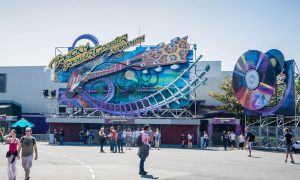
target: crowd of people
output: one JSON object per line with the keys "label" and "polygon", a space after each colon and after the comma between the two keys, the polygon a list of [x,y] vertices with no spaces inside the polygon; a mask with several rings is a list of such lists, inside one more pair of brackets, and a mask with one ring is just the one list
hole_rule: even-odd
{"label": "crowd of people", "polygon": [[[150,127],[151,126],[146,125],[141,129],[137,129],[133,131],[129,128],[123,129],[119,125],[116,130],[113,126],[106,130],[103,127],[99,130],[97,139],[100,143],[100,152],[104,154],[104,145],[108,143],[110,148],[109,147],[111,153],[124,153],[124,144],[125,146],[125,150],[131,150],[132,145],[139,147],[138,154],[140,159],[139,170],[139,175],[146,175],[147,173],[144,168],[145,161],[149,154],[149,151],[153,145],[155,149],[159,150],[161,141],[161,133],[158,127],[153,132]],[[25,131],[25,135],[19,139],[16,136],[16,130],[12,129],[6,136],[2,130],[0,138],[8,144],[9,146],[6,156],[8,164],[8,169],[7,171],[9,180],[16,180],[17,175],[16,168],[18,160],[22,159],[22,166],[25,172],[25,180],[30,180],[30,169],[32,166],[32,161],[38,159],[38,152],[36,140],[32,135],[32,130],[28,126]],[[243,150],[245,147],[249,152],[248,156],[252,157],[252,145],[255,140],[255,136],[250,129],[251,128],[245,127],[245,135],[242,133],[237,137],[233,131],[224,131],[222,135],[222,139],[225,151],[229,147],[232,149],[237,148]],[[293,136],[289,131],[287,127],[284,130],[284,140],[286,147],[286,154],[284,162],[287,162],[289,155],[291,159],[291,163],[294,163],[292,152]],[[87,144],[92,144],[95,135],[92,130],[86,130],[83,129],[79,132],[80,144],[84,144],[85,140]],[[194,136],[190,130],[187,134],[184,130],[181,135],[181,141],[182,139],[181,147],[184,149],[187,141],[188,148],[192,148]],[[55,144],[63,144],[65,133],[62,127],[59,133],[54,129],[55,137]],[[211,139],[205,130],[203,133],[203,138],[202,147],[208,147],[208,142]]]}
{"label": "crowd of people", "polygon": [[[133,146],[137,146],[137,140],[140,135],[143,131],[143,127],[141,130],[138,128],[134,131],[133,132],[130,128],[124,129],[122,129],[119,125],[116,130],[112,125],[109,130],[105,130],[103,127],[99,129],[98,135],[98,139],[100,143],[100,152],[105,152],[102,147],[106,144],[110,144],[110,152],[115,153],[124,153],[124,147],[125,145],[125,150],[131,150],[132,145]],[[148,136],[150,137],[148,143],[149,143],[149,147],[150,149],[153,145],[155,149],[159,150],[161,141],[161,134],[159,129],[158,128],[154,131],[153,132],[149,126],[149,130],[147,132]],[[80,132],[80,139],[82,139],[82,137],[81,132],[85,132],[83,128]],[[91,131],[86,131],[89,132]]]}
{"label": "crowd of people", "polygon": [[182,148],[185,148],[186,141],[187,139],[188,148],[190,148],[190,150],[193,146],[194,136],[192,132],[190,131],[189,130],[187,134],[186,131],[183,131],[181,135],[181,144]]}
{"label": "crowd of people", "polygon": [[223,133],[221,139],[222,139],[223,145],[225,151],[228,150],[229,147],[231,150],[237,148],[238,150],[242,150],[246,149],[249,151],[249,155],[247,156],[251,157],[251,152],[253,143],[255,139],[255,135],[250,131],[250,128],[246,127],[245,132],[245,137],[243,133],[240,133],[239,136],[235,136],[237,135],[232,131],[227,131],[229,132],[223,131]]}

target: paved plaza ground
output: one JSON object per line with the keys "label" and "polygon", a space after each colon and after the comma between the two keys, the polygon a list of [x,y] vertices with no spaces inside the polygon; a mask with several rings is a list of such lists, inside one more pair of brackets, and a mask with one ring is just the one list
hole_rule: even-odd
{"label": "paved plaza ground", "polygon": [[[99,153],[99,148],[95,146],[51,146],[44,144],[39,144],[39,160],[35,161],[32,169],[31,180],[90,180],[97,179],[101,180],[116,179],[128,180],[151,179],[178,180],[240,180],[240,179],[247,180],[261,179],[266,180],[282,180],[299,179],[300,165],[300,155],[295,155],[295,160],[296,164],[284,163],[284,154],[275,152],[253,151],[253,157],[247,157],[247,152],[237,150],[223,151],[219,148],[211,150],[164,148],[160,150],[150,150],[150,155],[145,164],[145,169],[150,175],[142,177],[138,175],[138,169],[139,159],[136,154],[137,147],[119,154],[110,153],[108,147],[104,147],[107,153]],[[7,145],[0,145],[0,180],[7,180],[7,175],[6,171],[7,165],[5,154],[7,150]],[[18,162],[18,175],[17,179],[24,179],[24,173],[21,167],[21,162]]]}

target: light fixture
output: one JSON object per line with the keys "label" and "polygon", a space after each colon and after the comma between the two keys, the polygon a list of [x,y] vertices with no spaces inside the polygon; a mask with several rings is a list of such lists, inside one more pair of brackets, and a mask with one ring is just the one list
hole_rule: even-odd
{"label": "light fixture", "polygon": [[47,98],[49,95],[49,91],[50,90],[47,89],[43,90],[43,94],[44,98]]}
{"label": "light fixture", "polygon": [[51,90],[50,92],[51,98],[55,98],[56,96],[56,90]]}

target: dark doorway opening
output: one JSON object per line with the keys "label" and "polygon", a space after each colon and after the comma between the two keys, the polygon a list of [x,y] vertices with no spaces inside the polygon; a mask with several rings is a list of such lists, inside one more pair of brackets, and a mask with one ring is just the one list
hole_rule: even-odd
{"label": "dark doorway opening", "polygon": [[234,133],[235,129],[235,125],[227,124],[216,124],[218,125],[213,125],[213,133],[211,139],[214,146],[217,145],[217,146],[219,145],[223,145],[222,139],[222,135],[223,131],[226,131],[226,133],[229,131],[233,131]]}

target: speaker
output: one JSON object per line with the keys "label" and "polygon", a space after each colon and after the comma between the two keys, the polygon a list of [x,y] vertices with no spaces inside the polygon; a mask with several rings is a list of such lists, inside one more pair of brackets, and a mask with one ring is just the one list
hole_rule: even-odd
{"label": "speaker", "polygon": [[65,106],[59,106],[59,114],[66,114],[67,110],[67,107]]}

